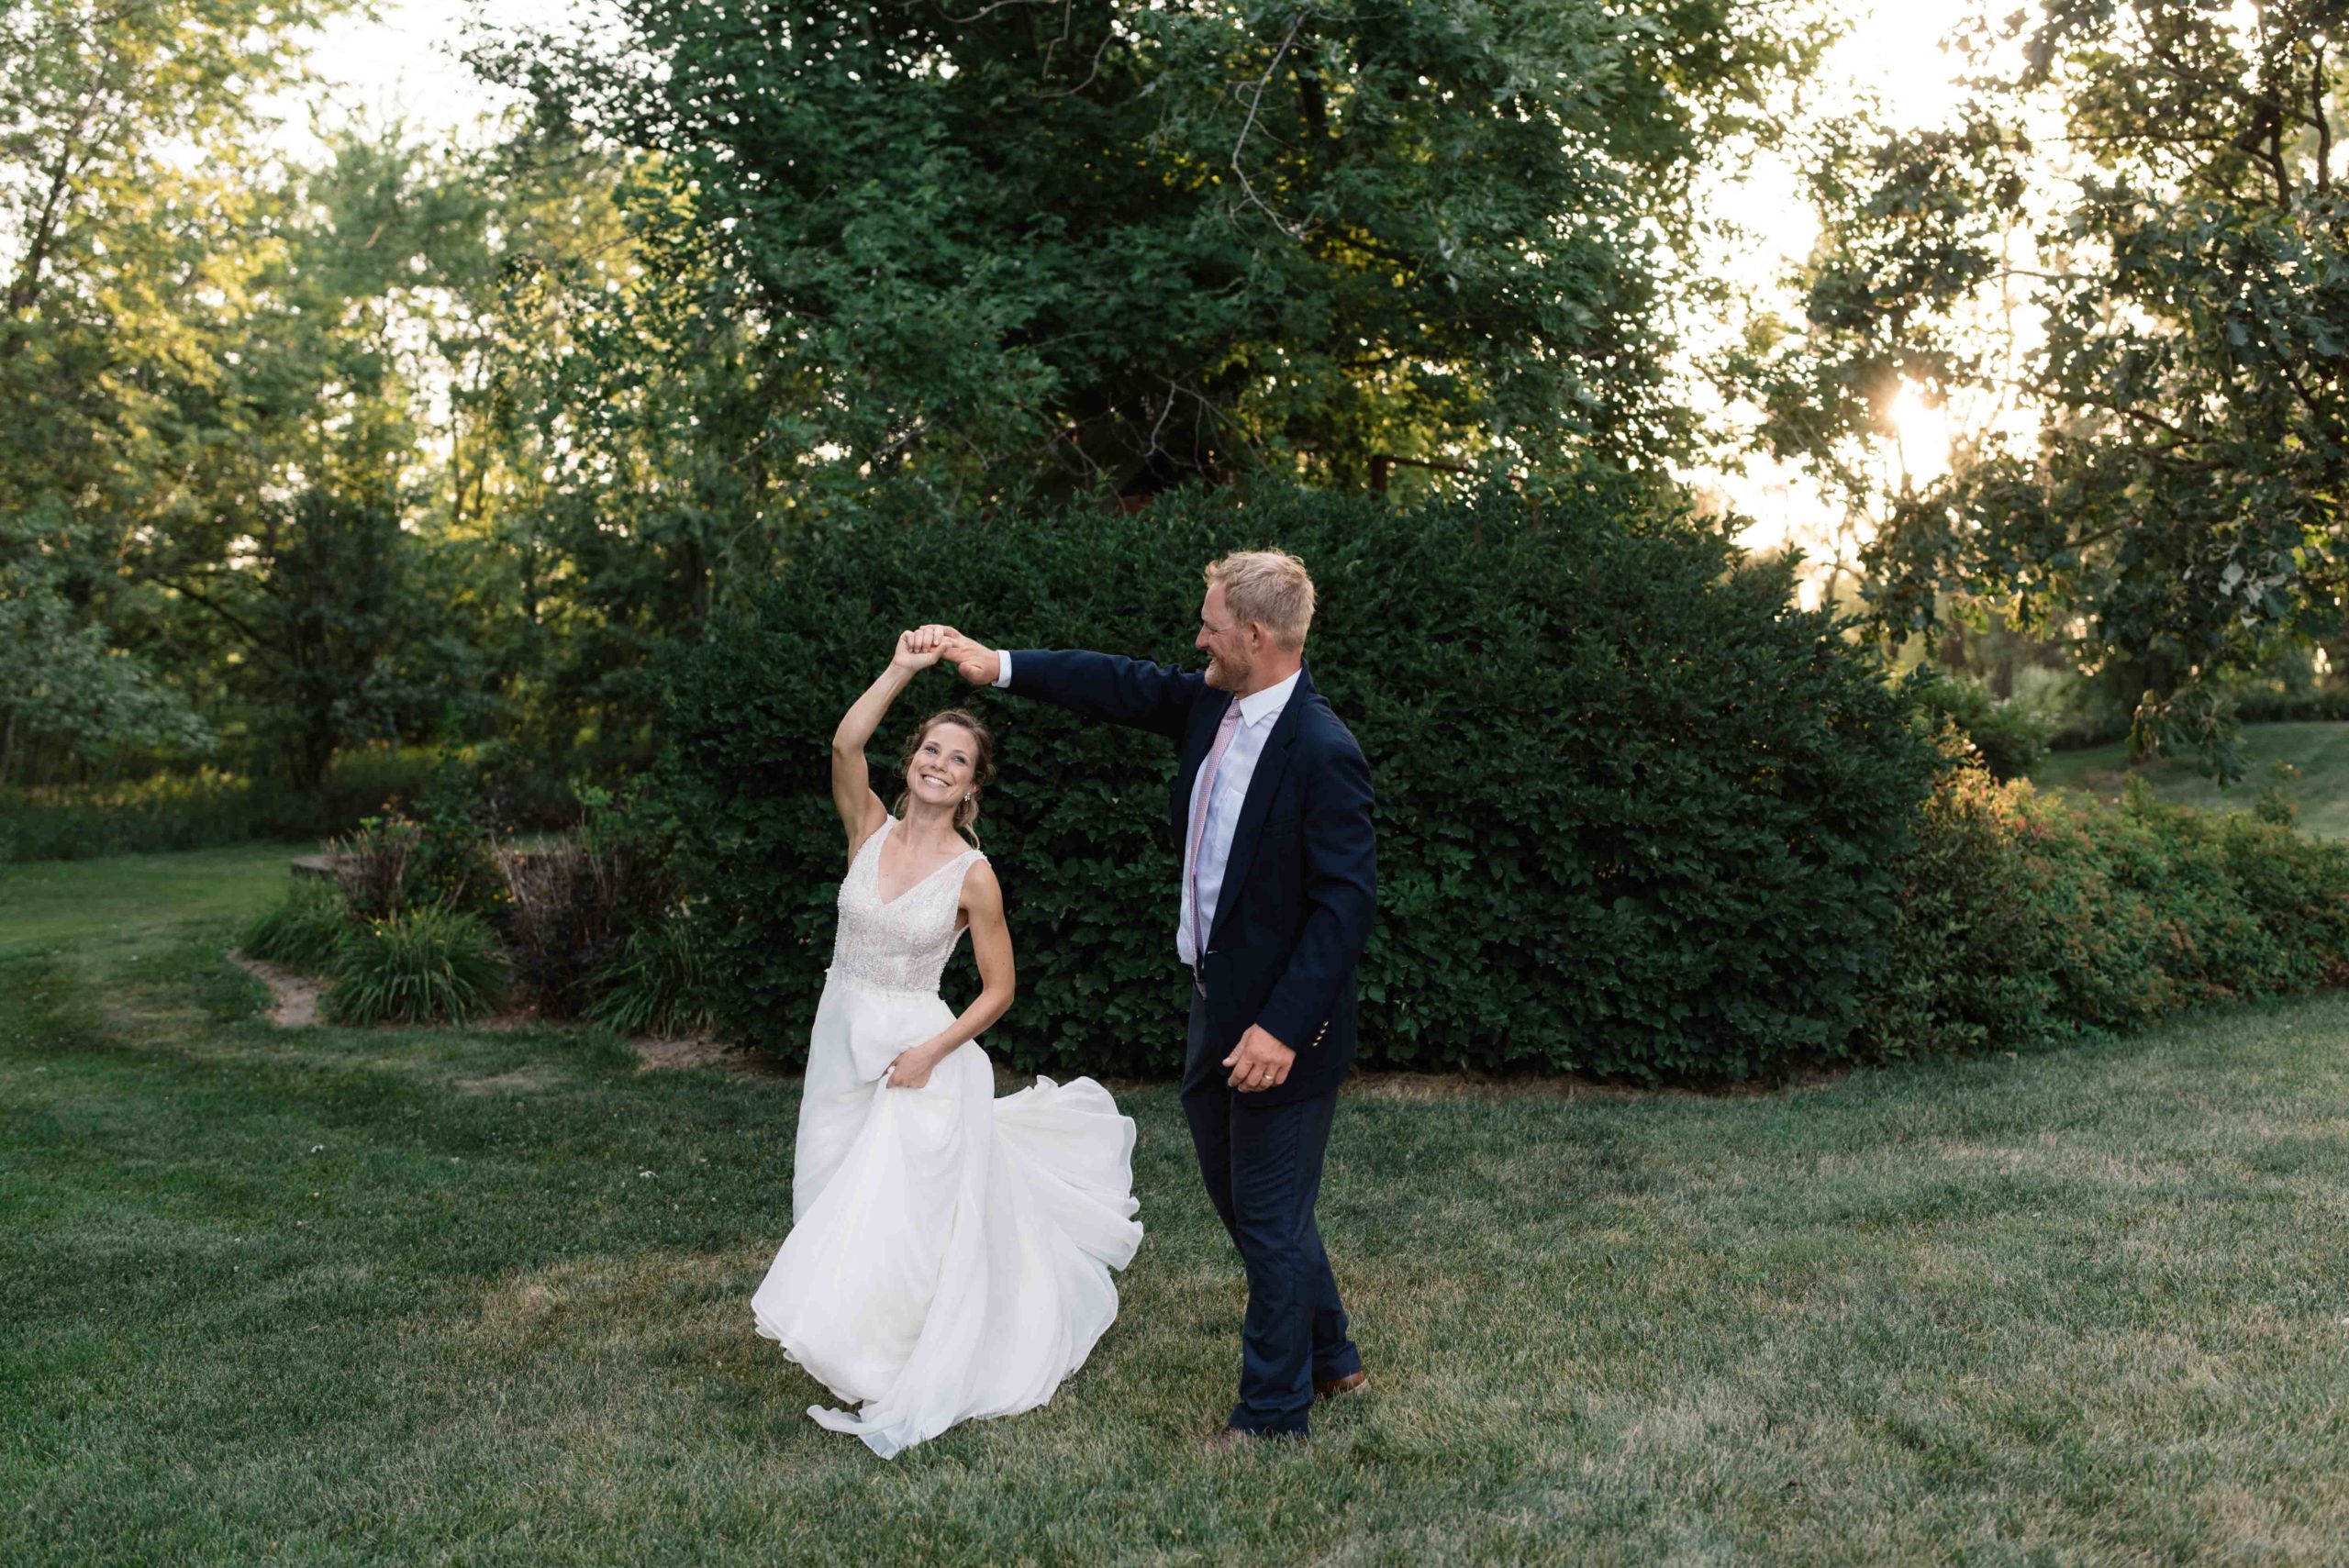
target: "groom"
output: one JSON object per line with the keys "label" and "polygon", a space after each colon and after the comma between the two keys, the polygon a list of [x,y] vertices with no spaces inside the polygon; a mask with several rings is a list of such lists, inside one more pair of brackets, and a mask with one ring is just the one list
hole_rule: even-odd
{"label": "groom", "polygon": [[1232,1448],[1252,1437],[1306,1434],[1314,1396],[1354,1392],[1367,1384],[1313,1214],[1338,1089],[1356,1051],[1356,966],[1374,917],[1375,876],[1370,771],[1355,740],[1316,691],[1302,661],[1316,594],[1303,563],[1285,551],[1238,552],[1208,565],[1196,646],[1209,656],[1205,675],[1107,654],[1077,651],[996,651],[953,633],[944,653],[968,681],[1055,702],[1088,717],[1153,731],[1176,742],[1181,761],[1169,814],[1183,857],[1175,912],[1176,949],[1193,984],[1181,1096],[1206,1188],[1244,1261],[1249,1286],[1238,1404],[1210,1446]]}

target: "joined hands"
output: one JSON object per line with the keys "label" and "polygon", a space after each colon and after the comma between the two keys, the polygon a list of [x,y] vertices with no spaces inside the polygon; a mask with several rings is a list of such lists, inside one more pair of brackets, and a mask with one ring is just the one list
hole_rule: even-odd
{"label": "joined hands", "polygon": [[910,646],[924,655],[913,668],[920,668],[942,661],[952,665],[972,686],[991,686],[1000,674],[1000,659],[994,650],[946,625],[934,623],[904,633],[900,640],[901,651]]}

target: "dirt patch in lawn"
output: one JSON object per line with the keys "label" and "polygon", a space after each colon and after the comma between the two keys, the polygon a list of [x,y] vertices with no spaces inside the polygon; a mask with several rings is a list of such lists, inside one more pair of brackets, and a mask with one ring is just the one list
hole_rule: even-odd
{"label": "dirt patch in lawn", "polygon": [[274,964],[232,954],[231,960],[268,986],[274,1001],[265,1016],[270,1022],[284,1029],[315,1026],[319,1020],[319,1007],[323,987],[318,981]]}
{"label": "dirt patch in lawn", "polygon": [[780,1066],[772,1055],[702,1034],[675,1037],[632,1037],[628,1043],[638,1061],[640,1073],[685,1068],[717,1067],[732,1072],[758,1075],[788,1075],[790,1071]]}
{"label": "dirt patch in lawn", "polygon": [[464,1094],[522,1095],[546,1093],[569,1086],[576,1081],[574,1075],[557,1067],[536,1064],[496,1074],[457,1078],[452,1081],[452,1087]]}

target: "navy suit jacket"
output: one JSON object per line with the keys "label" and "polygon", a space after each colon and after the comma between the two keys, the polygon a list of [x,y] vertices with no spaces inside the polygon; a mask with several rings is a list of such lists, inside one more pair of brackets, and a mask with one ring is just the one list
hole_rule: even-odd
{"label": "navy suit jacket", "polygon": [[[1357,742],[1316,690],[1304,671],[1265,742],[1245,795],[1202,959],[1210,1055],[1186,1065],[1186,1079],[1227,1076],[1219,1063],[1251,1025],[1258,1025],[1297,1053],[1290,1076],[1281,1086],[1251,1096],[1266,1105],[1305,1099],[1337,1087],[1357,1051],[1357,965],[1375,912],[1375,863],[1370,772]],[[1187,843],[1189,796],[1232,695],[1208,687],[1201,674],[1099,652],[1014,651],[1009,691],[1054,702],[1085,716],[1163,734],[1177,743],[1180,764],[1168,806],[1174,844]]]}

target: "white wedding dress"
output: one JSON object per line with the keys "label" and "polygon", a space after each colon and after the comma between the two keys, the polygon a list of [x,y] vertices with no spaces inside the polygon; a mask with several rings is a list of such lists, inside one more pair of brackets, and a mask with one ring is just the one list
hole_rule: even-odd
{"label": "white wedding dress", "polygon": [[856,1412],[809,1407],[823,1427],[855,1434],[885,1459],[964,1419],[1011,1415],[1046,1403],[1113,1322],[1119,1302],[1109,1273],[1129,1263],[1141,1237],[1130,1170],[1136,1128],[1089,1077],[1057,1085],[1050,1079],[996,1100],[991,1062],[974,1040],[949,1054],[918,1090],[881,1085],[895,1056],[947,1028],[955,1015],[937,992],[941,972],[958,940],[959,889],[978,851],[968,851],[885,904],[877,891],[881,843],[899,824],[893,816],[860,848],[841,887],[835,954],[815,1018],[797,1131],[791,1230],[751,1302],[757,1328]]}

